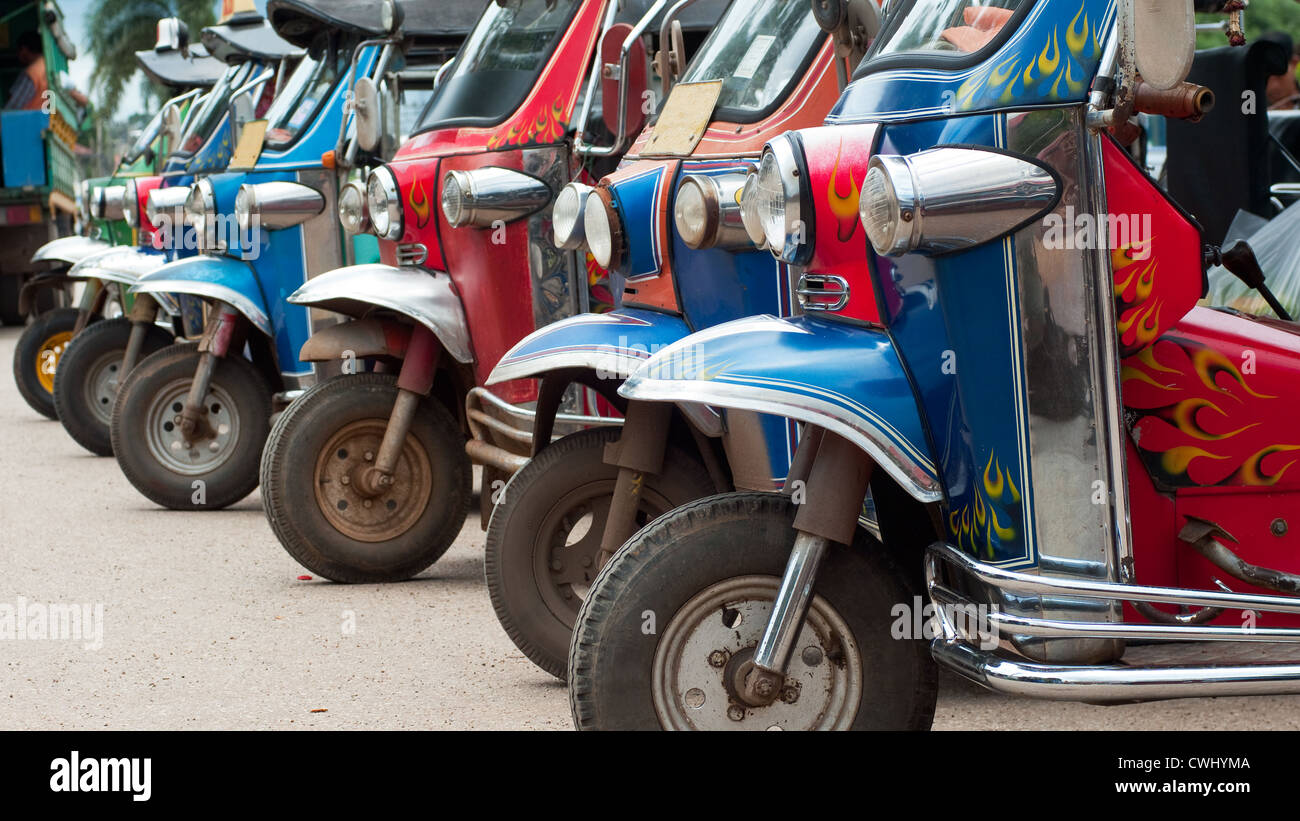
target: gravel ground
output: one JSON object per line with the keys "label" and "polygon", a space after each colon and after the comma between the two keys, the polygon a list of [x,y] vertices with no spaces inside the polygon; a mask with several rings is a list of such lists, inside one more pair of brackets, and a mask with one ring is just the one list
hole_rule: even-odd
{"label": "gravel ground", "polygon": [[[0,691],[0,729],[350,729],[565,729],[571,726],[565,688],[525,660],[497,624],[482,579],[483,533],[472,515],[448,554],[418,578],[401,584],[346,586],[297,578],[305,572],[280,547],[265,522],[257,494],[222,512],[176,512],[157,509],[126,483],[113,459],[95,458],[79,448],[58,425],[28,409],[7,375],[0,397],[0,605],[27,602],[103,605],[102,647],[87,650],[84,641],[0,640],[7,687]],[[1032,702],[998,696],[945,676],[935,723],[936,729],[1222,729],[1258,727],[1263,714],[1274,729],[1300,729],[1300,697],[1202,699],[1118,707]],[[0,329],[0,362],[10,363],[18,329]]]}

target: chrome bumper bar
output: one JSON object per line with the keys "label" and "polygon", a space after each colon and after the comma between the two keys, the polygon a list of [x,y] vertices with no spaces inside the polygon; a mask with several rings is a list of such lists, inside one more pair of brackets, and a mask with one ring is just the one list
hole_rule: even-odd
{"label": "chrome bumper bar", "polygon": [[[470,390],[466,399],[466,416],[472,436],[466,444],[466,452],[475,463],[489,465],[512,475],[526,464],[532,452],[535,411],[509,404],[481,386]],[[595,426],[622,425],[623,419],[561,413],[556,415],[556,431],[551,441],[578,430]]]}
{"label": "chrome bumper bar", "polygon": [[[1038,618],[992,610],[984,614],[981,629],[991,629],[999,640],[991,645],[956,616],[975,612],[980,605],[958,591],[971,581],[1014,596],[1068,597],[1119,602],[1144,602],[1300,614],[1300,597],[1155,587],[1042,576],[1011,571],[983,563],[947,544],[935,543],[927,552],[925,566],[927,587],[938,629],[930,649],[937,662],[984,687],[1003,693],[1044,699],[1113,703],[1191,697],[1300,693],[1300,663],[1153,665],[1121,663],[1101,665],[1046,664],[1030,661],[1009,650],[1004,638],[1012,635],[1067,639],[1089,638],[1173,642],[1227,642],[1287,644],[1300,642],[1300,629],[1186,624],[1122,623]],[[947,584],[944,570],[955,583]]]}

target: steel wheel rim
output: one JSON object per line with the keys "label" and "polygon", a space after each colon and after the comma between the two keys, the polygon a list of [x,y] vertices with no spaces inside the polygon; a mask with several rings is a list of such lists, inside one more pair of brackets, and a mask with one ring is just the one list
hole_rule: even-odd
{"label": "steel wheel rim", "polygon": [[[600,568],[598,561],[601,543],[616,482],[612,479],[586,483],[565,493],[547,512],[533,538],[533,576],[537,583],[537,590],[548,610],[565,626],[576,624],[578,610],[586,597],[586,593]],[[637,517],[638,527],[674,507],[660,494],[643,485]],[[588,514],[591,518],[585,533],[576,541],[571,541],[572,533]]]}
{"label": "steel wheel rim", "polygon": [[36,354],[35,368],[38,382],[47,393],[53,394],[54,380],[58,362],[72,338],[72,331],[62,331],[49,336],[43,341]]}
{"label": "steel wheel rim", "polygon": [[727,662],[740,651],[750,652],[760,638],[781,580],[777,577],[753,575],[722,580],[695,595],[672,617],[657,646],[652,667],[652,698],[658,719],[664,728],[682,730],[850,729],[855,718],[863,687],[862,656],[845,621],[824,598],[815,595],[788,667],[783,693],[795,692],[792,704],[781,697],[769,706],[753,708],[734,700],[723,682]]}
{"label": "steel wheel rim", "polygon": [[91,408],[93,416],[100,422],[106,426],[111,424],[112,410],[116,395],[122,379],[121,368],[123,360],[123,351],[111,351],[102,354],[92,364],[83,385],[83,397],[86,404]]}
{"label": "steel wheel rim", "polygon": [[240,421],[238,410],[229,393],[221,385],[212,384],[204,403],[208,411],[204,418],[217,435],[187,443],[175,421],[188,396],[192,378],[184,378],[171,381],[155,394],[146,411],[146,441],[150,454],[158,463],[174,473],[185,475],[199,475],[208,473],[218,468],[230,458],[239,439]]}
{"label": "steel wheel rim", "polygon": [[387,419],[376,418],[354,421],[335,432],[318,453],[313,476],[317,506],[328,524],[342,534],[357,541],[371,543],[390,541],[404,535],[421,519],[433,498],[433,472],[429,457],[416,435],[408,434],[397,460],[392,484],[382,493],[370,497],[360,491],[358,483],[362,472],[373,464],[388,423]]}

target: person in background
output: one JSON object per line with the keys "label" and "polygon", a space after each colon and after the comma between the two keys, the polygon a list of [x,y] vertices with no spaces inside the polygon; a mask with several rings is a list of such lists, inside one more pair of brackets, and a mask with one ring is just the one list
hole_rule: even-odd
{"label": "person in background", "polygon": [[12,85],[5,106],[7,110],[30,110],[39,109],[43,104],[47,88],[46,67],[39,31],[26,31],[19,37],[17,49],[18,60],[24,68]]}
{"label": "person in background", "polygon": [[1259,39],[1274,42],[1282,46],[1289,56],[1286,71],[1270,76],[1267,81],[1266,88],[1268,108],[1272,110],[1295,109],[1300,101],[1300,84],[1297,80],[1297,68],[1300,64],[1300,55],[1291,36],[1283,32],[1276,31],[1263,34]]}

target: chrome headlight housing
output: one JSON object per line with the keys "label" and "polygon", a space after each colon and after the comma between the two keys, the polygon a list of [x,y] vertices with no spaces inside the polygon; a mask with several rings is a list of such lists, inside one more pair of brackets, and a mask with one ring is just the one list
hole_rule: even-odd
{"label": "chrome headlight housing", "polygon": [[325,199],[318,191],[299,183],[284,181],[240,185],[235,199],[234,210],[239,227],[245,235],[252,231],[255,225],[270,230],[277,230],[297,225],[321,213],[325,206]]}
{"label": "chrome headlight housing", "polygon": [[92,217],[91,201],[90,200],[91,192],[89,180],[82,180],[78,189],[80,200],[80,216],[83,223],[89,222]]}
{"label": "chrome headlight housing", "polygon": [[614,207],[607,189],[597,188],[593,196],[588,197],[583,214],[584,231],[587,244],[597,263],[603,268],[610,269],[613,264],[621,259],[623,248],[623,233],[620,218]]}
{"label": "chrome headlight housing", "polygon": [[129,227],[136,229],[140,228],[138,187],[136,179],[132,178],[127,180],[124,186],[123,203],[123,219]]}
{"label": "chrome headlight housing", "polygon": [[184,223],[184,207],[190,191],[190,186],[176,186],[167,188],[156,188],[147,194],[144,209],[145,215],[153,226],[160,231],[165,230],[173,232]]}
{"label": "chrome headlight housing", "polygon": [[388,167],[380,166],[370,173],[367,183],[367,202],[369,215],[375,234],[383,239],[399,240],[403,233],[403,210],[396,178]]}
{"label": "chrome headlight housing", "polygon": [[585,246],[584,211],[590,197],[595,189],[582,183],[571,182],[562,188],[556,198],[552,211],[553,243],[559,248],[567,250],[576,250]]}
{"label": "chrome headlight housing", "polygon": [[679,186],[674,204],[675,225],[684,242],[692,249],[719,247],[730,249],[741,248],[752,245],[742,218],[740,197],[749,175],[737,173],[714,175],[687,175]]}
{"label": "chrome headlight housing", "polygon": [[114,185],[101,188],[100,218],[111,221],[124,218],[125,186]]}
{"label": "chrome headlight housing", "polygon": [[1060,185],[1053,172],[1021,157],[977,148],[943,147],[906,155],[876,155],[870,162],[860,195],[859,215],[874,250],[884,257],[909,253],[942,254],[974,247],[1012,232],[1053,210],[1059,200]]}
{"label": "chrome headlight housing", "polygon": [[372,229],[367,207],[367,197],[365,185],[356,179],[345,184],[340,190],[338,206],[338,216],[345,233],[352,235],[367,233]]}
{"label": "chrome headlight housing", "polygon": [[811,257],[813,232],[812,215],[804,185],[807,175],[802,159],[802,150],[788,134],[770,142],[765,148],[759,167],[752,182],[743,187],[742,222],[749,233],[762,233],[762,246],[787,263],[802,264]]}
{"label": "chrome headlight housing", "polygon": [[544,182],[521,172],[505,168],[486,167],[469,170],[452,170],[444,176],[441,198],[441,205],[444,216],[452,227],[458,228],[467,225],[490,227],[499,221],[508,222],[531,214],[545,207],[551,201],[551,190]]}
{"label": "chrome headlight housing", "polygon": [[185,222],[196,230],[196,240],[200,250],[217,246],[216,231],[216,208],[215,195],[211,182],[205,179],[197,182],[189,190],[184,206]]}

